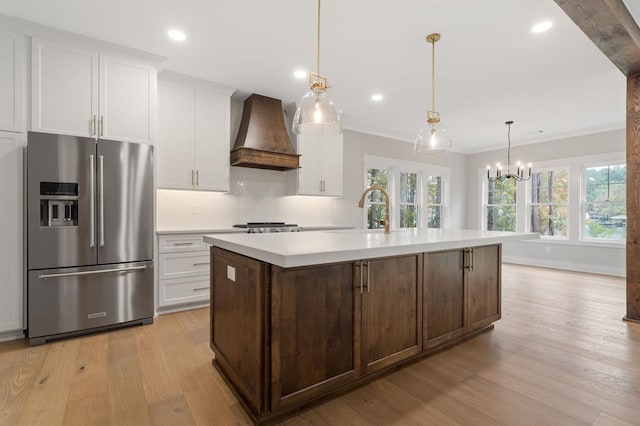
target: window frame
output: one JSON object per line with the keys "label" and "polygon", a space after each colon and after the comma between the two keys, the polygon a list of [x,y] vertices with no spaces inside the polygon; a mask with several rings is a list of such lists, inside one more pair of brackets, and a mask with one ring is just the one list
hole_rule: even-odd
{"label": "window frame", "polygon": [[[531,172],[534,173],[566,170],[567,174],[567,202],[563,205],[567,210],[567,221],[566,225],[567,229],[567,233],[566,237],[560,236],[550,236],[540,234],[540,239],[547,241],[568,241],[572,232],[571,207],[571,180],[572,174],[570,166],[565,164],[563,165],[560,164],[556,165],[548,165],[536,168]],[[526,181],[525,194],[526,203],[525,216],[525,232],[535,232],[531,230],[531,208],[535,204],[531,202],[533,188],[531,179],[530,181]],[[534,203],[537,205],[552,205],[561,206],[560,204],[554,203]]]}
{"label": "window frame", "polygon": [[[364,154],[363,159],[363,186],[366,190],[368,186],[367,173],[369,169],[388,169],[388,189],[390,200],[390,225],[392,229],[414,229],[412,228],[400,228],[400,209],[402,205],[408,203],[401,203],[400,182],[400,173],[416,173],[417,186],[416,203],[418,211],[416,217],[416,228],[427,228],[428,221],[427,217],[426,190],[425,176],[441,176],[441,201],[442,205],[441,222],[441,229],[446,227],[449,222],[449,185],[451,173],[450,167],[375,156]],[[370,202],[366,199],[362,215],[363,228],[368,229],[368,222],[367,213]]]}
{"label": "window frame", "polygon": [[[585,236],[585,228],[586,224],[585,220],[586,206],[588,204],[586,191],[587,187],[587,178],[586,174],[588,168],[619,166],[623,165],[627,167],[626,158],[621,160],[615,159],[582,163],[581,167],[580,192],[580,216],[579,241],[587,243],[602,245],[606,244],[615,246],[626,245],[626,238],[621,240],[602,238],[593,238]],[[626,175],[625,180],[625,213],[626,211],[626,199],[627,195],[626,191],[628,180]],[[625,234],[626,236],[627,229],[625,225]],[[627,172],[625,169],[625,176]]]}

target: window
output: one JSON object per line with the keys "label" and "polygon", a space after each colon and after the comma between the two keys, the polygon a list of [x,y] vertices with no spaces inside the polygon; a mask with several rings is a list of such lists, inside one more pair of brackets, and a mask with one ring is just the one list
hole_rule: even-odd
{"label": "window", "polygon": [[529,218],[530,224],[530,231],[540,233],[541,237],[546,238],[562,238],[566,239],[568,236],[568,229],[567,225],[568,221],[568,169],[564,168],[534,172],[531,177]]}
{"label": "window", "polygon": [[442,228],[443,208],[442,185],[443,180],[441,176],[427,176],[425,180],[426,192],[426,205],[427,227],[432,228]]}
{"label": "window", "polygon": [[585,168],[584,177],[583,239],[618,240],[626,240],[626,164],[610,165],[590,167]]}
{"label": "window", "polygon": [[504,179],[506,180],[487,182],[487,189],[486,220],[486,229],[492,231],[516,231],[516,182],[512,179]]}
{"label": "window", "polygon": [[[385,200],[383,194],[379,191],[372,191],[367,194],[366,216],[367,218],[367,229],[376,229],[385,227],[380,222],[384,219],[385,211]],[[389,173],[386,169],[369,168],[367,171],[367,187],[374,185],[378,185],[384,187],[385,189],[389,189],[388,181]]]}
{"label": "window", "polygon": [[406,173],[400,172],[400,228],[414,228],[418,226],[418,212],[417,189],[417,173]]}
{"label": "window", "polygon": [[[438,166],[415,162],[365,155],[364,160],[365,177],[364,181],[365,187],[376,185],[382,186],[388,191],[390,198],[390,227],[395,228],[424,228],[428,227],[441,228],[446,225],[447,201],[447,194],[446,190],[450,172],[448,167]],[[368,229],[375,229],[384,228],[379,222],[384,219],[385,211],[385,199],[380,191],[372,191],[367,194],[364,221]]]}

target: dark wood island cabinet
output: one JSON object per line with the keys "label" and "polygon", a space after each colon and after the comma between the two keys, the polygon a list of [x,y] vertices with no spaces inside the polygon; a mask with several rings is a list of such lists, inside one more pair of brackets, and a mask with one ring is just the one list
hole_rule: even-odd
{"label": "dark wood island cabinet", "polygon": [[211,347],[215,355],[213,361],[255,423],[271,422],[368,382],[379,376],[493,327],[492,323],[500,318],[501,244],[491,245],[294,267],[283,267],[216,247],[211,248]]}

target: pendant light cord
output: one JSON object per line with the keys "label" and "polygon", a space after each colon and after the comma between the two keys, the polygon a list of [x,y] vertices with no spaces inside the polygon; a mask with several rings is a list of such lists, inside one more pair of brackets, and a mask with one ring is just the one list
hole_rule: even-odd
{"label": "pendant light cord", "polygon": [[320,12],[321,0],[318,0],[317,5],[317,74],[320,74]]}
{"label": "pendant light cord", "polygon": [[508,125],[508,154],[507,169],[507,173],[510,173],[510,151],[510,146],[511,142],[510,139],[510,135],[511,123],[507,123]]}
{"label": "pendant light cord", "polygon": [[435,39],[431,40],[432,46],[432,111],[435,111]]}

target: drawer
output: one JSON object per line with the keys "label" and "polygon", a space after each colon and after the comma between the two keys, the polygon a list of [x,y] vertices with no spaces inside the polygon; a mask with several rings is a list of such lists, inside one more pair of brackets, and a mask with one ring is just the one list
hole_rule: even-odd
{"label": "drawer", "polygon": [[209,252],[204,250],[198,252],[176,253],[168,253],[159,255],[159,279],[167,279],[194,276],[209,276],[210,272],[210,256]]}
{"label": "drawer", "polygon": [[208,250],[209,245],[202,241],[203,234],[177,234],[175,235],[163,235],[159,237],[159,253],[193,252],[194,251]]}
{"label": "drawer", "polygon": [[202,276],[198,277],[193,277],[162,280],[159,281],[159,306],[167,306],[179,304],[204,301],[208,301],[210,296],[210,281],[208,276]]}

